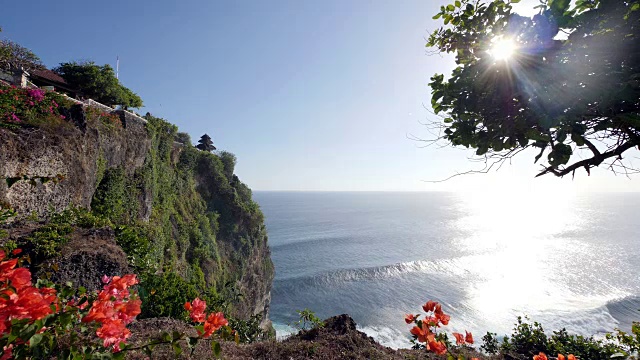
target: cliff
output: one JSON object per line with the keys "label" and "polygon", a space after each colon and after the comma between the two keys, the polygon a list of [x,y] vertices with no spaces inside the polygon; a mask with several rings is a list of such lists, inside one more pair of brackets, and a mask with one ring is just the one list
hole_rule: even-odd
{"label": "cliff", "polygon": [[250,189],[234,175],[235,157],[228,153],[213,154],[176,141],[184,138],[174,125],[148,114],[143,120],[126,112],[107,113],[102,109],[74,104],[68,101],[61,105],[60,114],[66,114],[65,120],[31,119],[23,125],[0,124],[0,206],[17,210],[17,215],[0,236],[0,244],[20,247],[26,250],[39,277],[48,277],[55,281],[70,281],[90,289],[99,287],[101,275],[118,275],[126,271],[136,272],[142,280],[139,291],[143,300],[143,317],[170,316],[179,318],[183,311],[180,303],[199,296],[238,319],[258,318],[263,328],[269,328],[268,314],[273,270],[262,213],[252,198]]}

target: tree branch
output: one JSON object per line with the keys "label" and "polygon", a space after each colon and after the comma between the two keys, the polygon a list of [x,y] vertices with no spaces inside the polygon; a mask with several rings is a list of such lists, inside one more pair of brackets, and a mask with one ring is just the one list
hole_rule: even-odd
{"label": "tree branch", "polygon": [[619,156],[625,151],[638,145],[638,143],[634,141],[629,141],[611,150],[600,154],[595,155],[592,157],[575,163],[563,169],[557,169],[549,166],[535,176],[538,177],[550,173],[554,174],[555,176],[562,177],[582,167],[583,167],[589,172],[591,168],[599,166],[603,161],[609,158]]}

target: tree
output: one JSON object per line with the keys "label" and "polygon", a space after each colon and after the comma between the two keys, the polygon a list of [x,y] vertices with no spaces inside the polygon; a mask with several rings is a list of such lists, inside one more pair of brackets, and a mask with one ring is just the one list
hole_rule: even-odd
{"label": "tree", "polygon": [[[430,35],[427,45],[440,52],[455,53],[457,66],[446,80],[442,74],[435,74],[430,81],[432,109],[444,119],[431,123],[439,133],[430,142],[443,140],[452,145],[476,149],[476,154],[485,162],[483,173],[528,148],[536,149],[535,163],[546,153],[546,160],[537,176],[551,173],[561,177],[582,168],[589,173],[592,167],[606,166],[615,172],[634,173],[633,164],[623,161],[622,154],[640,147],[640,0],[577,0],[572,7],[570,0],[548,0],[539,5],[539,13],[530,18],[513,13],[511,4],[520,0],[496,0],[490,1],[461,0],[443,7],[434,19],[443,19],[444,25]],[[501,59],[495,56],[497,47],[510,42],[515,50],[513,56]]]}
{"label": "tree", "polygon": [[4,40],[0,40],[0,70],[13,71],[23,69],[27,71],[44,68],[41,59],[30,50],[10,40],[2,39]]}
{"label": "tree", "polygon": [[121,105],[125,107],[140,108],[143,104],[141,98],[129,89],[123,86],[116,77],[113,68],[108,65],[99,66],[92,62],[76,63],[78,62],[69,62],[67,63],[61,63],[54,71],[61,75],[65,80],[70,85],[76,88],[86,96],[107,105]]}
{"label": "tree", "polygon": [[213,142],[211,138],[206,134],[204,134],[197,143],[199,144],[195,147],[203,151],[207,151],[212,152],[210,151],[216,150],[216,148],[213,144]]}

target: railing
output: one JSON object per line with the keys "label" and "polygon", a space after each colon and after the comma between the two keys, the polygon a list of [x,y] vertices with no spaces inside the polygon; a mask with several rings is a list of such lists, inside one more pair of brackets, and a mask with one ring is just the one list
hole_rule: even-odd
{"label": "railing", "polygon": [[[85,101],[72,98],[65,94],[62,94],[69,100],[78,104],[96,107],[101,109],[107,112],[112,112],[116,110],[108,106],[94,100],[90,99],[83,100]],[[121,110],[137,120],[144,122],[142,123],[147,123],[147,120],[143,118],[138,115],[123,109]]]}

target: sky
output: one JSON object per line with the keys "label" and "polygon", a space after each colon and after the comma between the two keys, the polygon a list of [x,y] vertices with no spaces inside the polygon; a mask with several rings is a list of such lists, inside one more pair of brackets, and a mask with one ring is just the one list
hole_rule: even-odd
{"label": "sky", "polygon": [[[449,73],[454,66],[453,57],[428,54],[425,37],[440,24],[432,18],[446,0],[361,0],[221,1],[199,0],[114,1],[44,0],[20,1],[0,0],[3,9],[0,14],[1,38],[9,38],[34,51],[49,68],[66,61],[87,60],[114,65],[120,57],[120,81],[142,97],[146,107],[140,110],[169,120],[196,140],[205,132],[212,137],[217,147],[231,152],[239,158],[235,173],[254,190],[334,191],[557,191],[640,191],[640,177],[629,179],[597,168],[590,176],[578,172],[575,179],[533,178],[539,169],[530,153],[515,158],[513,162],[490,174],[460,176],[446,182],[430,183],[478,167],[467,159],[474,152],[464,149],[425,147],[410,137],[426,138],[430,136],[423,123],[434,119],[427,106],[430,102],[429,79],[434,73]],[[531,13],[536,1],[528,0],[517,6],[521,12]]]}

